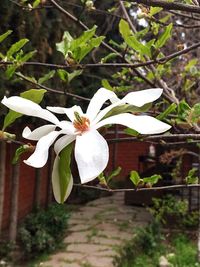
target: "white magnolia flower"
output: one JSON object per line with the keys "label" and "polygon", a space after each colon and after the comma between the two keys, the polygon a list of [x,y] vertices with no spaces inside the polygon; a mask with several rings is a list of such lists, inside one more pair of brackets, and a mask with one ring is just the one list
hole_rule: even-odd
{"label": "white magnolia flower", "polygon": [[[157,134],[169,130],[171,126],[147,115],[135,115],[128,113],[123,113],[112,116],[111,112],[115,107],[119,107],[125,104],[141,107],[146,104],[154,101],[159,98],[162,93],[162,89],[157,88],[128,93],[125,97],[120,100],[115,93],[104,88],[100,88],[90,101],[86,113],[83,112],[80,106],[73,106],[72,108],[52,107],[47,107],[47,109],[43,109],[37,104],[31,101],[17,96],[13,96],[8,98],[4,97],[2,103],[12,110],[26,115],[38,117],[46,120],[52,123],[39,127],[32,131],[27,126],[24,130],[22,134],[24,138],[38,141],[34,153],[24,162],[29,165],[38,168],[43,167],[47,161],[49,148],[55,141],[54,148],[56,155],[52,176],[53,188],[56,199],[59,203],[59,175],[58,168],[59,154],[66,146],[75,141],[75,149],[74,147],[75,159],[78,167],[80,178],[82,183],[86,183],[97,177],[106,167],[108,162],[109,156],[108,144],[102,135],[97,130],[103,126],[113,124],[119,124],[133,129],[142,134]],[[49,111],[60,114],[66,114],[70,121],[59,121],[55,115]],[[72,177],[64,199],[67,198],[72,188],[73,182]],[[111,104],[103,109],[101,109],[104,103],[110,99]],[[62,136],[58,138],[61,134]]]}

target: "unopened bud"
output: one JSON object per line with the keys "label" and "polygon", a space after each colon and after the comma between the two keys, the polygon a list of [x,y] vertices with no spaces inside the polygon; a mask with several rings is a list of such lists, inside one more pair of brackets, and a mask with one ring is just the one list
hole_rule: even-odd
{"label": "unopened bud", "polygon": [[9,132],[0,131],[0,140],[7,140],[5,141],[10,140],[15,140],[16,139],[16,135],[15,134],[7,133]]}

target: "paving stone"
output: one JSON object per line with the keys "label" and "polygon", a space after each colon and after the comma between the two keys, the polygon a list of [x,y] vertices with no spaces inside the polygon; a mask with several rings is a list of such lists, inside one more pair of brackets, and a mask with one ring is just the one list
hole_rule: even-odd
{"label": "paving stone", "polygon": [[113,259],[117,254],[116,248],[121,245],[127,240],[133,237],[134,230],[139,226],[145,225],[151,220],[151,216],[144,208],[128,206],[124,205],[124,197],[123,193],[118,193],[111,196],[105,197],[92,201],[84,206],[80,206],[79,210],[73,211],[69,221],[69,226],[67,235],[64,241],[67,244],[66,251],[59,252],[54,255],[52,255],[50,260],[42,264],[41,266],[48,267],[82,267],[84,263],[88,263],[93,267],[113,267]]}
{"label": "paving stone", "polygon": [[92,254],[99,251],[106,251],[108,248],[109,247],[105,245],[91,244],[71,244],[67,247],[67,251],[70,252],[77,252],[84,253],[88,255]]}
{"label": "paving stone", "polygon": [[95,267],[112,267],[113,265],[113,259],[109,257],[100,257],[102,258],[98,257],[91,256],[87,258],[87,263],[88,263]]}

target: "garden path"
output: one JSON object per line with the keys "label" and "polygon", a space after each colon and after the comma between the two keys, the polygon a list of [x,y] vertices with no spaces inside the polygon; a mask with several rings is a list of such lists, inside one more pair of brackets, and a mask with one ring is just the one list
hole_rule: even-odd
{"label": "garden path", "polygon": [[130,239],[134,230],[138,227],[146,225],[151,220],[151,216],[144,208],[140,207],[126,206],[124,203],[124,197],[123,193],[116,193],[111,196],[100,198],[90,202],[80,208],[78,211],[72,212],[69,222],[68,234],[64,241],[66,248],[62,251],[50,256],[49,260],[45,262],[41,262],[38,266],[47,267],[113,267],[113,259],[117,252],[117,248],[126,240]]}

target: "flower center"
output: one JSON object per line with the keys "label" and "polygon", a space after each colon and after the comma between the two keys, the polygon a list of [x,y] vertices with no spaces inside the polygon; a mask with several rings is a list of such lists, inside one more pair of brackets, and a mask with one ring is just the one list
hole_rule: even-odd
{"label": "flower center", "polygon": [[80,115],[78,112],[74,112],[75,119],[73,123],[73,124],[76,129],[77,130],[81,132],[85,132],[85,131],[89,130],[90,122],[90,120],[88,118],[81,116]]}

